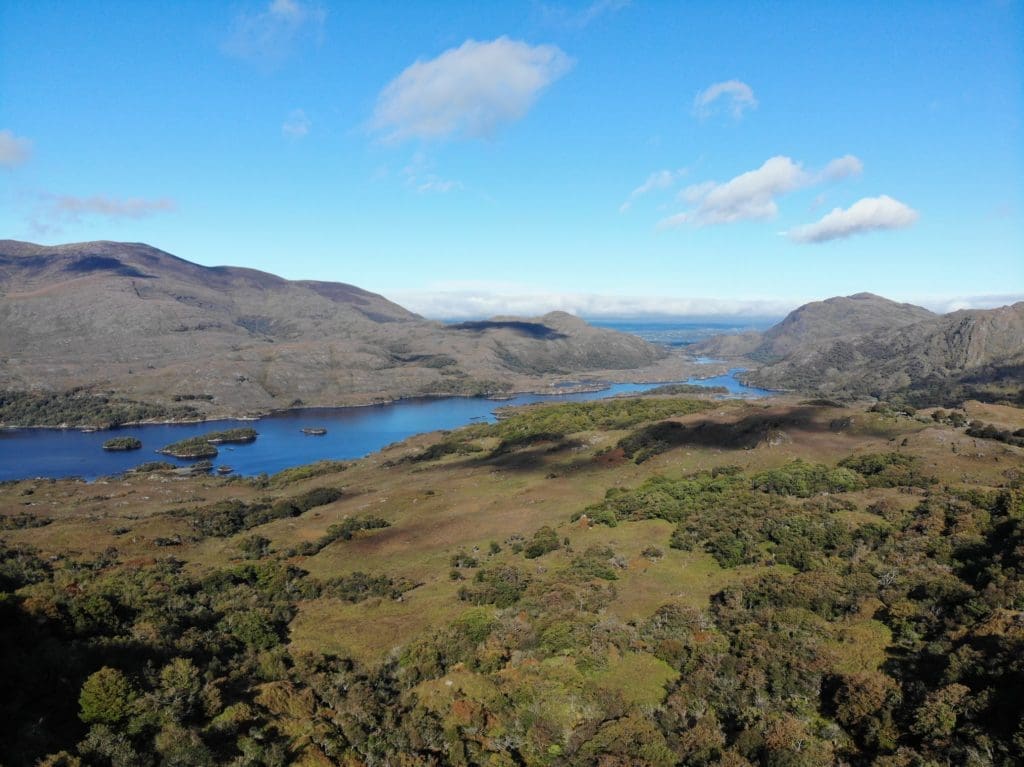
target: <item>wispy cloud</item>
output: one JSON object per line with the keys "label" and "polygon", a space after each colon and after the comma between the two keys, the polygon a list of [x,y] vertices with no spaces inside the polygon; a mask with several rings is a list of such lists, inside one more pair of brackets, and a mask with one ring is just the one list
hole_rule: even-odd
{"label": "wispy cloud", "polygon": [[637,199],[652,192],[670,188],[683,176],[687,173],[687,169],[671,170],[664,169],[651,173],[643,183],[634,189],[620,207],[618,212],[623,213],[627,211]]}
{"label": "wispy cloud", "polygon": [[820,243],[874,231],[897,229],[909,227],[917,221],[919,213],[907,205],[886,195],[873,198],[862,198],[847,209],[835,208],[817,222],[790,230],[787,235],[791,240],[802,243]]}
{"label": "wispy cloud", "polygon": [[413,156],[410,161],[402,170],[406,186],[421,194],[430,193],[445,193],[463,189],[462,183],[458,181],[440,177],[433,171],[434,163],[424,152],[418,151]]}
{"label": "wispy cloud", "polygon": [[822,183],[837,181],[860,172],[862,168],[860,160],[850,155],[832,160],[822,171],[816,173],[806,170],[802,164],[786,156],[776,156],[769,159],[759,168],[743,173],[724,183],[707,181],[685,187],[679,195],[680,200],[694,207],[668,217],[659,222],[659,228],[671,228],[684,225],[703,226],[730,223],[747,220],[772,218],[778,214],[777,198],[798,189]]}
{"label": "wispy cloud", "polygon": [[554,25],[572,28],[584,28],[600,18],[619,12],[631,4],[631,0],[596,0],[580,10],[562,5],[542,5],[540,9],[544,22]]}
{"label": "wispy cloud", "polygon": [[28,139],[16,136],[11,130],[0,130],[0,167],[11,168],[18,166],[28,161],[32,153],[32,142]]}
{"label": "wispy cloud", "polygon": [[300,139],[305,137],[309,132],[311,128],[311,122],[305,113],[303,109],[296,109],[291,111],[281,128],[282,133],[286,138],[293,139]]}
{"label": "wispy cloud", "polygon": [[502,37],[489,42],[467,41],[457,48],[450,49],[433,59],[415,62],[385,87],[379,95],[370,127],[392,142],[411,138],[442,139],[453,137],[481,138],[493,135],[499,128],[524,116],[542,90],[567,72],[574,62],[563,51],[552,45],[534,46]]}
{"label": "wispy cloud", "polygon": [[272,0],[263,10],[252,12],[241,12],[234,18],[227,38],[221,46],[224,54],[266,66],[277,65],[290,56],[299,45],[305,42],[319,41],[327,15],[326,11],[317,4],[295,0]]}
{"label": "wispy cloud", "polygon": [[68,195],[44,195],[30,220],[33,229],[40,232],[59,232],[63,226],[78,223],[87,218],[103,218],[108,220],[137,219],[157,214],[176,210],[177,206],[173,200],[166,198],[151,199],[137,198],[116,199],[100,195],[89,197],[80,197]]}
{"label": "wispy cloud", "polygon": [[720,107],[724,106],[734,119],[740,119],[747,110],[757,108],[758,102],[750,85],[738,80],[730,80],[713,84],[698,93],[694,100],[694,114],[701,119],[705,119],[716,113]]}
{"label": "wispy cloud", "polygon": [[443,179],[433,176],[429,176],[418,183],[415,187],[417,192],[424,193],[445,193],[464,188],[460,181]]}

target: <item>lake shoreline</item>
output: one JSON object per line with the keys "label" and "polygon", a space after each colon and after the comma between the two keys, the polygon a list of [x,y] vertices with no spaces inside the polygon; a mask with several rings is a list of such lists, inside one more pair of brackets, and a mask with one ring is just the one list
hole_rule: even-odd
{"label": "lake shoreline", "polygon": [[[305,410],[328,410],[352,408],[369,408],[421,401],[432,401],[448,399],[471,400],[483,400],[502,402],[522,396],[550,396],[554,397],[572,394],[597,393],[605,391],[620,383],[635,385],[662,385],[681,382],[668,380],[631,380],[627,381],[607,381],[560,386],[554,383],[541,387],[510,390],[506,392],[475,395],[464,395],[445,393],[429,393],[405,397],[396,397],[352,404],[306,405],[271,409],[254,414],[250,413],[244,415],[212,414],[202,418],[174,419],[154,419],[126,422],[114,425],[72,424],[51,425],[45,424],[21,425],[0,424],[0,431],[44,430],[84,432],[107,432],[125,428],[144,426],[177,425],[192,425],[210,422],[227,421],[253,422],[277,415],[293,413]],[[717,376],[713,374],[708,376],[690,376],[696,380],[706,380]]]}
{"label": "lake shoreline", "polygon": [[[156,448],[219,430],[247,427],[259,429],[260,439],[250,444],[228,445],[212,460],[214,472],[223,464],[232,466],[232,477],[258,476],[323,460],[356,460],[411,436],[455,429],[473,423],[496,422],[499,410],[542,403],[584,402],[612,397],[631,397],[660,386],[685,383],[712,389],[720,386],[728,391],[689,392],[678,395],[704,399],[764,397],[773,393],[747,386],[732,375],[748,361],[701,358],[673,350],[656,365],[633,369],[593,371],[586,375],[553,374],[503,379],[500,385],[509,388],[468,393],[345,392],[329,403],[310,403],[282,396],[279,401],[295,403],[289,406],[274,407],[264,402],[244,404],[205,401],[189,411],[168,411],[161,417],[108,425],[73,423],[0,426],[0,482],[31,477],[54,479],[72,477],[91,482],[133,470],[142,457],[130,451],[109,451],[100,449],[111,437],[132,436],[143,442],[144,451],[187,471],[193,461],[159,453]],[[327,432],[312,441],[301,427],[322,426]],[[78,412],[72,406],[64,412],[52,411],[56,418]],[[96,414],[81,410],[82,421]]]}

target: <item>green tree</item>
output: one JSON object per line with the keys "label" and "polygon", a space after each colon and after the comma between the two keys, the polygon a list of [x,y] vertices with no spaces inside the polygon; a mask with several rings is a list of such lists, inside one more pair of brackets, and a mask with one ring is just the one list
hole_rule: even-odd
{"label": "green tree", "polygon": [[161,670],[159,697],[163,711],[178,721],[185,719],[194,714],[199,707],[202,690],[202,681],[199,669],[188,658],[175,658]]}
{"label": "green tree", "polygon": [[104,667],[89,676],[83,684],[79,698],[80,718],[85,724],[100,723],[112,725],[120,723],[128,718],[135,694],[127,677],[120,671],[110,667]]}

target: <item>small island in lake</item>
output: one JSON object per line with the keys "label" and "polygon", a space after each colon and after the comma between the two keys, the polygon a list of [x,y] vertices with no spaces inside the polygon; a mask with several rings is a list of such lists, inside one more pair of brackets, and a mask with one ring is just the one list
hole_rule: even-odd
{"label": "small island in lake", "polygon": [[218,449],[203,436],[197,436],[174,442],[156,451],[158,453],[182,459],[190,459],[211,458],[218,455]]}
{"label": "small island in lake", "polygon": [[243,443],[251,443],[257,438],[258,434],[256,430],[252,428],[247,427],[243,428],[237,428],[210,433],[203,436],[202,439],[211,444]]}
{"label": "small island in lake", "polygon": [[102,444],[102,449],[109,451],[128,451],[140,449],[143,443],[138,439],[133,437],[119,437],[107,440]]}
{"label": "small island in lake", "polygon": [[250,443],[256,440],[257,434],[256,430],[251,428],[238,428],[213,432],[189,438],[168,445],[155,452],[183,459],[211,458],[219,455],[216,445],[230,443]]}

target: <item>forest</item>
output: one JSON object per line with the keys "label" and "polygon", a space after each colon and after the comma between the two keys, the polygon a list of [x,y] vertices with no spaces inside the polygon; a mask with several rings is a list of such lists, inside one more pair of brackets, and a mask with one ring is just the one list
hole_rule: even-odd
{"label": "forest", "polygon": [[[516,410],[495,423],[414,439],[354,464],[329,464],[255,479],[119,477],[102,486],[66,481],[6,483],[0,490],[0,626],[2,762],[11,765],[632,765],[1013,765],[1024,751],[1018,695],[1024,681],[1024,465],[1018,447],[964,430],[973,419],[872,412],[819,403],[772,406],[649,397]],[[422,540],[417,518],[429,514],[441,527],[487,474],[516,489],[452,521],[442,542]],[[329,625],[309,626],[316,609],[356,618],[346,651]],[[388,638],[394,611],[416,627]],[[126,492],[121,516],[103,492]],[[404,528],[413,535],[407,549],[393,549]],[[164,487],[168,501],[139,498]]]}

